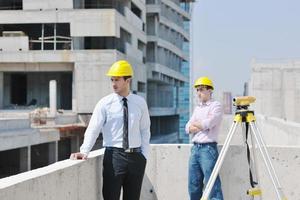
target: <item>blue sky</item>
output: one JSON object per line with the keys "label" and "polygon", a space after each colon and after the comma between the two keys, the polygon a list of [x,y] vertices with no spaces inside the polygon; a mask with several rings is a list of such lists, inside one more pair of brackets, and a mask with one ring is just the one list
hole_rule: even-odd
{"label": "blue sky", "polygon": [[193,52],[192,56],[193,62],[194,74],[192,78],[194,80],[199,76],[207,75],[214,79],[216,91],[232,91],[234,95],[242,94],[243,88],[243,84],[250,79],[250,64],[252,58],[265,59],[296,58],[300,58],[300,0],[203,0],[197,0],[194,6],[192,17],[192,38]]}

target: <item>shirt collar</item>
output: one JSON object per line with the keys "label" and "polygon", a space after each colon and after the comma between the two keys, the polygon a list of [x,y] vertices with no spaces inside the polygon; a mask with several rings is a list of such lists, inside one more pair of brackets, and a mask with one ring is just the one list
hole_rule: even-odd
{"label": "shirt collar", "polygon": [[201,106],[209,106],[212,102],[214,100],[211,99],[205,102],[200,101],[199,104]]}
{"label": "shirt collar", "polygon": [[[122,96],[118,95],[120,94],[115,93],[115,95],[120,102],[124,101],[121,99],[125,98]],[[127,102],[129,100],[132,95],[132,94],[133,93],[129,92],[128,96],[124,97],[127,99]]]}

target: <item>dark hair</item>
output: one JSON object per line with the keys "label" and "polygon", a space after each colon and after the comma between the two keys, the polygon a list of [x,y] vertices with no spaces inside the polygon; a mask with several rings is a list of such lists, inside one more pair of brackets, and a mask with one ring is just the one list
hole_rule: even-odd
{"label": "dark hair", "polygon": [[209,89],[213,90],[213,87],[209,86],[206,86],[207,89]]}
{"label": "dark hair", "polygon": [[126,80],[132,78],[132,76],[123,76],[124,80]]}

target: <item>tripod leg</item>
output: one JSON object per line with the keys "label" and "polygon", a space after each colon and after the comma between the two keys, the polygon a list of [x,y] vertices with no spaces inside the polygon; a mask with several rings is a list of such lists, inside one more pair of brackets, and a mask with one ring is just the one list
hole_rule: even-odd
{"label": "tripod leg", "polygon": [[[252,161],[253,165],[252,164],[253,168],[255,174],[254,175],[257,181],[257,183],[255,187],[256,188],[261,188],[259,187],[260,183],[259,185],[260,182],[258,176],[257,160],[257,155],[255,142],[253,134],[253,132],[250,128],[250,139],[252,147],[252,151],[253,159]],[[259,195],[260,196],[259,199],[261,199],[261,196]],[[253,198],[254,200],[254,195]]]}
{"label": "tripod leg", "polygon": [[257,143],[258,147],[260,151],[265,164],[267,168],[268,172],[273,184],[274,188],[275,188],[278,199],[279,200],[286,200],[286,199],[283,193],[282,188],[280,184],[274,168],[273,166],[267,150],[266,145],[259,130],[254,122],[250,122],[250,126],[255,139]]}
{"label": "tripod leg", "polygon": [[252,148],[253,160],[253,164],[255,172],[255,175],[257,179],[258,177],[257,171],[258,173],[257,164],[257,159],[256,146],[254,142],[254,138],[251,130],[250,135],[251,142]]}
{"label": "tripod leg", "polygon": [[208,200],[210,194],[213,186],[218,175],[220,169],[222,165],[227,152],[234,133],[236,129],[238,123],[236,122],[234,122],[231,127],[227,137],[225,141],[215,165],[211,175],[208,181],[202,196],[201,199],[202,200]]}

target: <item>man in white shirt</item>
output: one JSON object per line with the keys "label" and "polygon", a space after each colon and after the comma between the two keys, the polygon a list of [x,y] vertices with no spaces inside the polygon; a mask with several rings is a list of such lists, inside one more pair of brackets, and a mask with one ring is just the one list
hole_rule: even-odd
{"label": "man in white shirt", "polygon": [[70,159],[86,159],[101,131],[103,135],[103,146],[106,147],[103,162],[103,196],[104,200],[119,200],[121,188],[123,188],[123,200],[139,200],[142,182],[146,165],[146,161],[149,151],[150,129],[150,119],[147,104],[143,98],[130,92],[130,82],[133,75],[133,71],[131,66],[126,60],[120,60],[113,64],[107,74],[107,76],[110,76],[114,93],[104,97],[97,104],[94,110],[89,124],[84,137],[84,142],[80,148],[80,152],[71,154]]}

